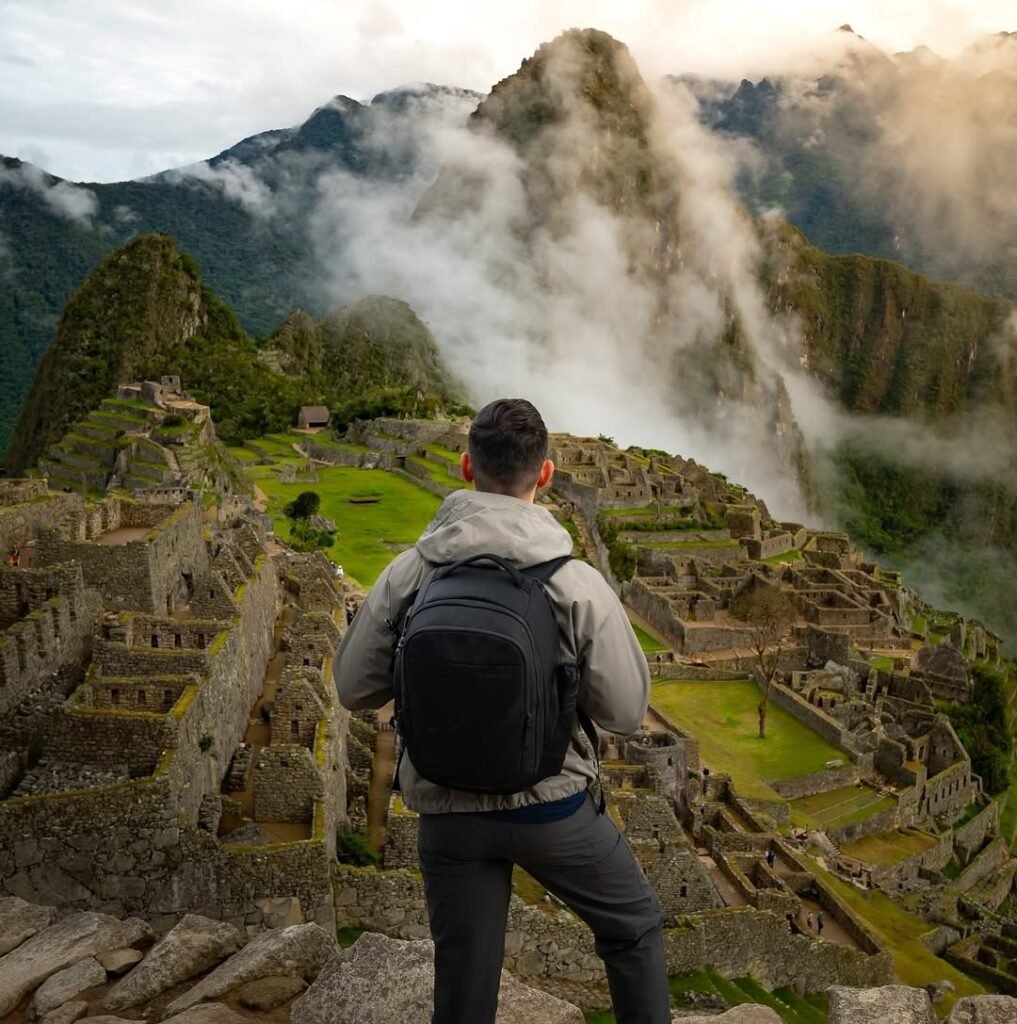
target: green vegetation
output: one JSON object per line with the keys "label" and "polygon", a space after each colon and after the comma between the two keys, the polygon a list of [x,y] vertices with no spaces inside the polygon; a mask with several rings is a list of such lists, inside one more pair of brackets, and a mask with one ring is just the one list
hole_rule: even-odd
{"label": "green vegetation", "polygon": [[878,791],[868,785],[858,784],[790,801],[791,819],[795,826],[806,828],[844,827],[893,807],[897,800],[891,796],[881,796]]}
{"label": "green vegetation", "polygon": [[[455,403],[431,334],[405,303],[383,297],[367,297],[317,322],[301,311],[291,314],[261,350],[249,337],[229,308],[202,284],[197,266],[167,235],[144,235],[107,257],[86,279],[68,303],[27,398],[7,457],[8,471],[22,472],[74,422],[82,419],[124,382],[178,373],[194,398],[210,406],[221,438],[234,441],[287,430],[301,404],[324,404],[336,409],[339,423],[357,415],[428,415]],[[126,415],[136,410],[128,402],[119,402],[112,411]]]}
{"label": "green vegetation", "polygon": [[313,491],[302,491],[295,499],[287,504],[283,510],[285,515],[291,519],[298,520],[306,520],[318,513],[321,503],[320,495]]}
{"label": "green vegetation", "polygon": [[1008,727],[1008,717],[1006,711],[1007,685],[1007,669],[997,670],[984,663],[975,663],[972,669],[973,688],[970,704],[947,704],[945,709],[961,741],[971,757],[973,771],[981,776],[986,791],[990,794],[999,794],[1009,786],[1012,765],[1013,739]]}
{"label": "green vegetation", "polygon": [[947,993],[943,1003],[938,1006],[939,1012],[948,1012],[956,1000],[965,996],[982,994],[985,990],[976,982],[929,951],[920,941],[920,937],[931,930],[929,923],[909,913],[878,890],[861,891],[853,885],[835,877],[810,858],[805,858],[811,871],[860,917],[887,948],[893,959],[896,973],[901,983],[917,987],[927,984],[930,979],[951,981],[956,990]]}
{"label": "green vegetation", "polygon": [[651,634],[634,622],[629,621],[643,651],[651,653],[668,650],[668,645]]}
{"label": "green vegetation", "polygon": [[349,825],[341,824],[337,831],[337,843],[336,858],[341,863],[345,863],[360,867],[375,866],[380,863],[380,854],[371,846],[365,833],[354,830]]}
{"label": "green vegetation", "polygon": [[700,741],[702,761],[715,773],[730,773],[739,793],[747,797],[772,800],[782,799],[762,780],[788,779],[822,770],[826,761],[846,756],[780,708],[770,707],[768,715],[768,735],[764,740],[758,737],[758,707],[761,693],[755,683],[740,681],[693,682],[662,682],[653,683],[650,702]]}
{"label": "green vegetation", "polygon": [[923,853],[935,845],[936,840],[933,836],[913,830],[899,830],[884,834],[867,836],[842,846],[840,851],[845,855],[871,865],[892,866],[914,855]]}
{"label": "green vegetation", "polygon": [[795,562],[804,558],[802,552],[797,549],[792,549],[784,553],[768,557],[762,560],[766,564],[775,566],[784,563],[788,563]]}
{"label": "green vegetation", "polygon": [[[371,584],[398,551],[413,544],[438,507],[440,499],[421,488],[392,474],[381,471],[338,467],[317,469],[314,487],[321,499],[320,514],[334,521],[338,530],[335,543],[328,553],[333,560],[343,565],[346,573],[365,585]],[[245,471],[250,479],[265,493],[276,530],[285,541],[290,537],[290,525],[283,508],[306,488],[306,483],[280,484],[271,467],[248,466]]]}
{"label": "green vegetation", "polygon": [[366,930],[356,926],[347,926],[337,929],[336,937],[338,945],[343,949],[348,948],[353,945],[360,936]]}

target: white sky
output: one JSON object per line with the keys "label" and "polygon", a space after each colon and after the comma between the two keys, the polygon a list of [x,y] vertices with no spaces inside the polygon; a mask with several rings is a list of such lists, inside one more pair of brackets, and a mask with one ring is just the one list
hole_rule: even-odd
{"label": "white sky", "polygon": [[983,33],[1017,29],[1015,0],[798,0],[512,0],[496,5],[469,0],[129,0],[0,0],[0,153],[26,159],[71,180],[107,181],[134,177],[208,157],[248,135],[300,122],[317,106],[339,92],[364,100],[379,91],[417,80],[486,90],[511,72],[541,43],[571,26],[603,28],[630,45],[646,76],[687,72],[751,78],[781,66],[789,54],[812,50],[844,22],[889,52],[924,44],[949,57]]}

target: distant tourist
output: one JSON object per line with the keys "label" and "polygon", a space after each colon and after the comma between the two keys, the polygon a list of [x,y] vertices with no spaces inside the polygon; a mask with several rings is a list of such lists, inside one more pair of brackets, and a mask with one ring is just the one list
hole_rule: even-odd
{"label": "distant tourist", "polygon": [[774,869],[776,858],[776,849],[771,845],[766,852],[766,861],[770,869]]}
{"label": "distant tourist", "polygon": [[[475,417],[460,464],[463,479],[476,487],[449,495],[415,546],[398,556],[382,573],[347,632],[334,663],[340,701],[348,710],[379,708],[396,696],[397,729],[406,746],[396,773],[405,804],[420,814],[418,849],[435,951],[433,1024],[495,1024],[513,865],[519,864],[589,925],[605,965],[615,1014],[622,1023],[670,1024],[661,906],[624,838],[589,788],[598,776],[596,724],[609,733],[632,735],[640,729],[649,700],[649,667],[618,598],[594,567],[571,558],[570,535],[534,497],[552,478],[547,431],[539,412],[525,399],[497,399]],[[591,750],[569,713],[546,716],[559,727],[538,738],[529,728],[530,743],[542,752],[524,774],[519,739],[510,738],[502,720],[529,722],[523,692],[549,695],[558,686],[578,685],[581,729],[590,736]],[[509,648],[510,635],[525,626],[536,643],[531,654],[492,665],[492,654]],[[499,772],[514,785],[495,786]],[[507,614],[516,601],[526,610]]]}
{"label": "distant tourist", "polygon": [[812,912],[810,911],[807,916],[806,924],[809,931],[814,931],[814,917]]}
{"label": "distant tourist", "polygon": [[817,925],[817,934],[821,936],[825,922],[825,911],[820,910],[817,917],[816,921]]}

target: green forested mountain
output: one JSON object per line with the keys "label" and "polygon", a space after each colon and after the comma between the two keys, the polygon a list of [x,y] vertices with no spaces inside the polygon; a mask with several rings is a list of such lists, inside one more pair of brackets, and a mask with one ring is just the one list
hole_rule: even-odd
{"label": "green forested mountain", "polygon": [[197,263],[165,235],[146,235],[107,256],[70,299],[29,392],[8,453],[7,470],[16,474],[29,466],[74,423],[115,392],[120,383],[178,373],[193,396],[211,406],[220,436],[225,440],[256,436],[291,426],[300,405],[321,403],[340,409],[346,404],[380,403],[385,412],[410,411],[448,402],[453,395],[432,336],[405,303],[382,297],[368,297],[317,322],[304,312],[290,314],[266,348],[257,347],[228,307],[202,281]]}
{"label": "green forested mountain", "polygon": [[205,280],[237,314],[245,330],[255,336],[266,336],[295,305],[319,314],[328,311],[328,301],[314,286],[313,212],[321,174],[342,172],[378,183],[426,172],[427,158],[420,144],[427,127],[450,117],[462,119],[476,103],[477,95],[461,90],[424,86],[381,94],[368,105],[340,96],[316,110],[304,124],[248,138],[203,164],[140,181],[72,185],[18,160],[0,157],[0,405],[0,451],[6,448],[36,367],[54,334],[62,308],[75,288],[104,255],[145,233],[167,233],[200,262]]}

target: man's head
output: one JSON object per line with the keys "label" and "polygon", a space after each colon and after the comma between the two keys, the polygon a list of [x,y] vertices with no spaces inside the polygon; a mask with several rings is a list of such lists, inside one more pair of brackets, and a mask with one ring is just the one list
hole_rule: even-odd
{"label": "man's head", "polygon": [[546,427],[538,410],[526,399],[498,399],[483,407],[474,419],[469,432],[468,451],[461,456],[461,467],[465,481],[475,483],[477,490],[501,493],[532,501],[537,489],[549,483],[555,467],[547,457],[548,436]]}

